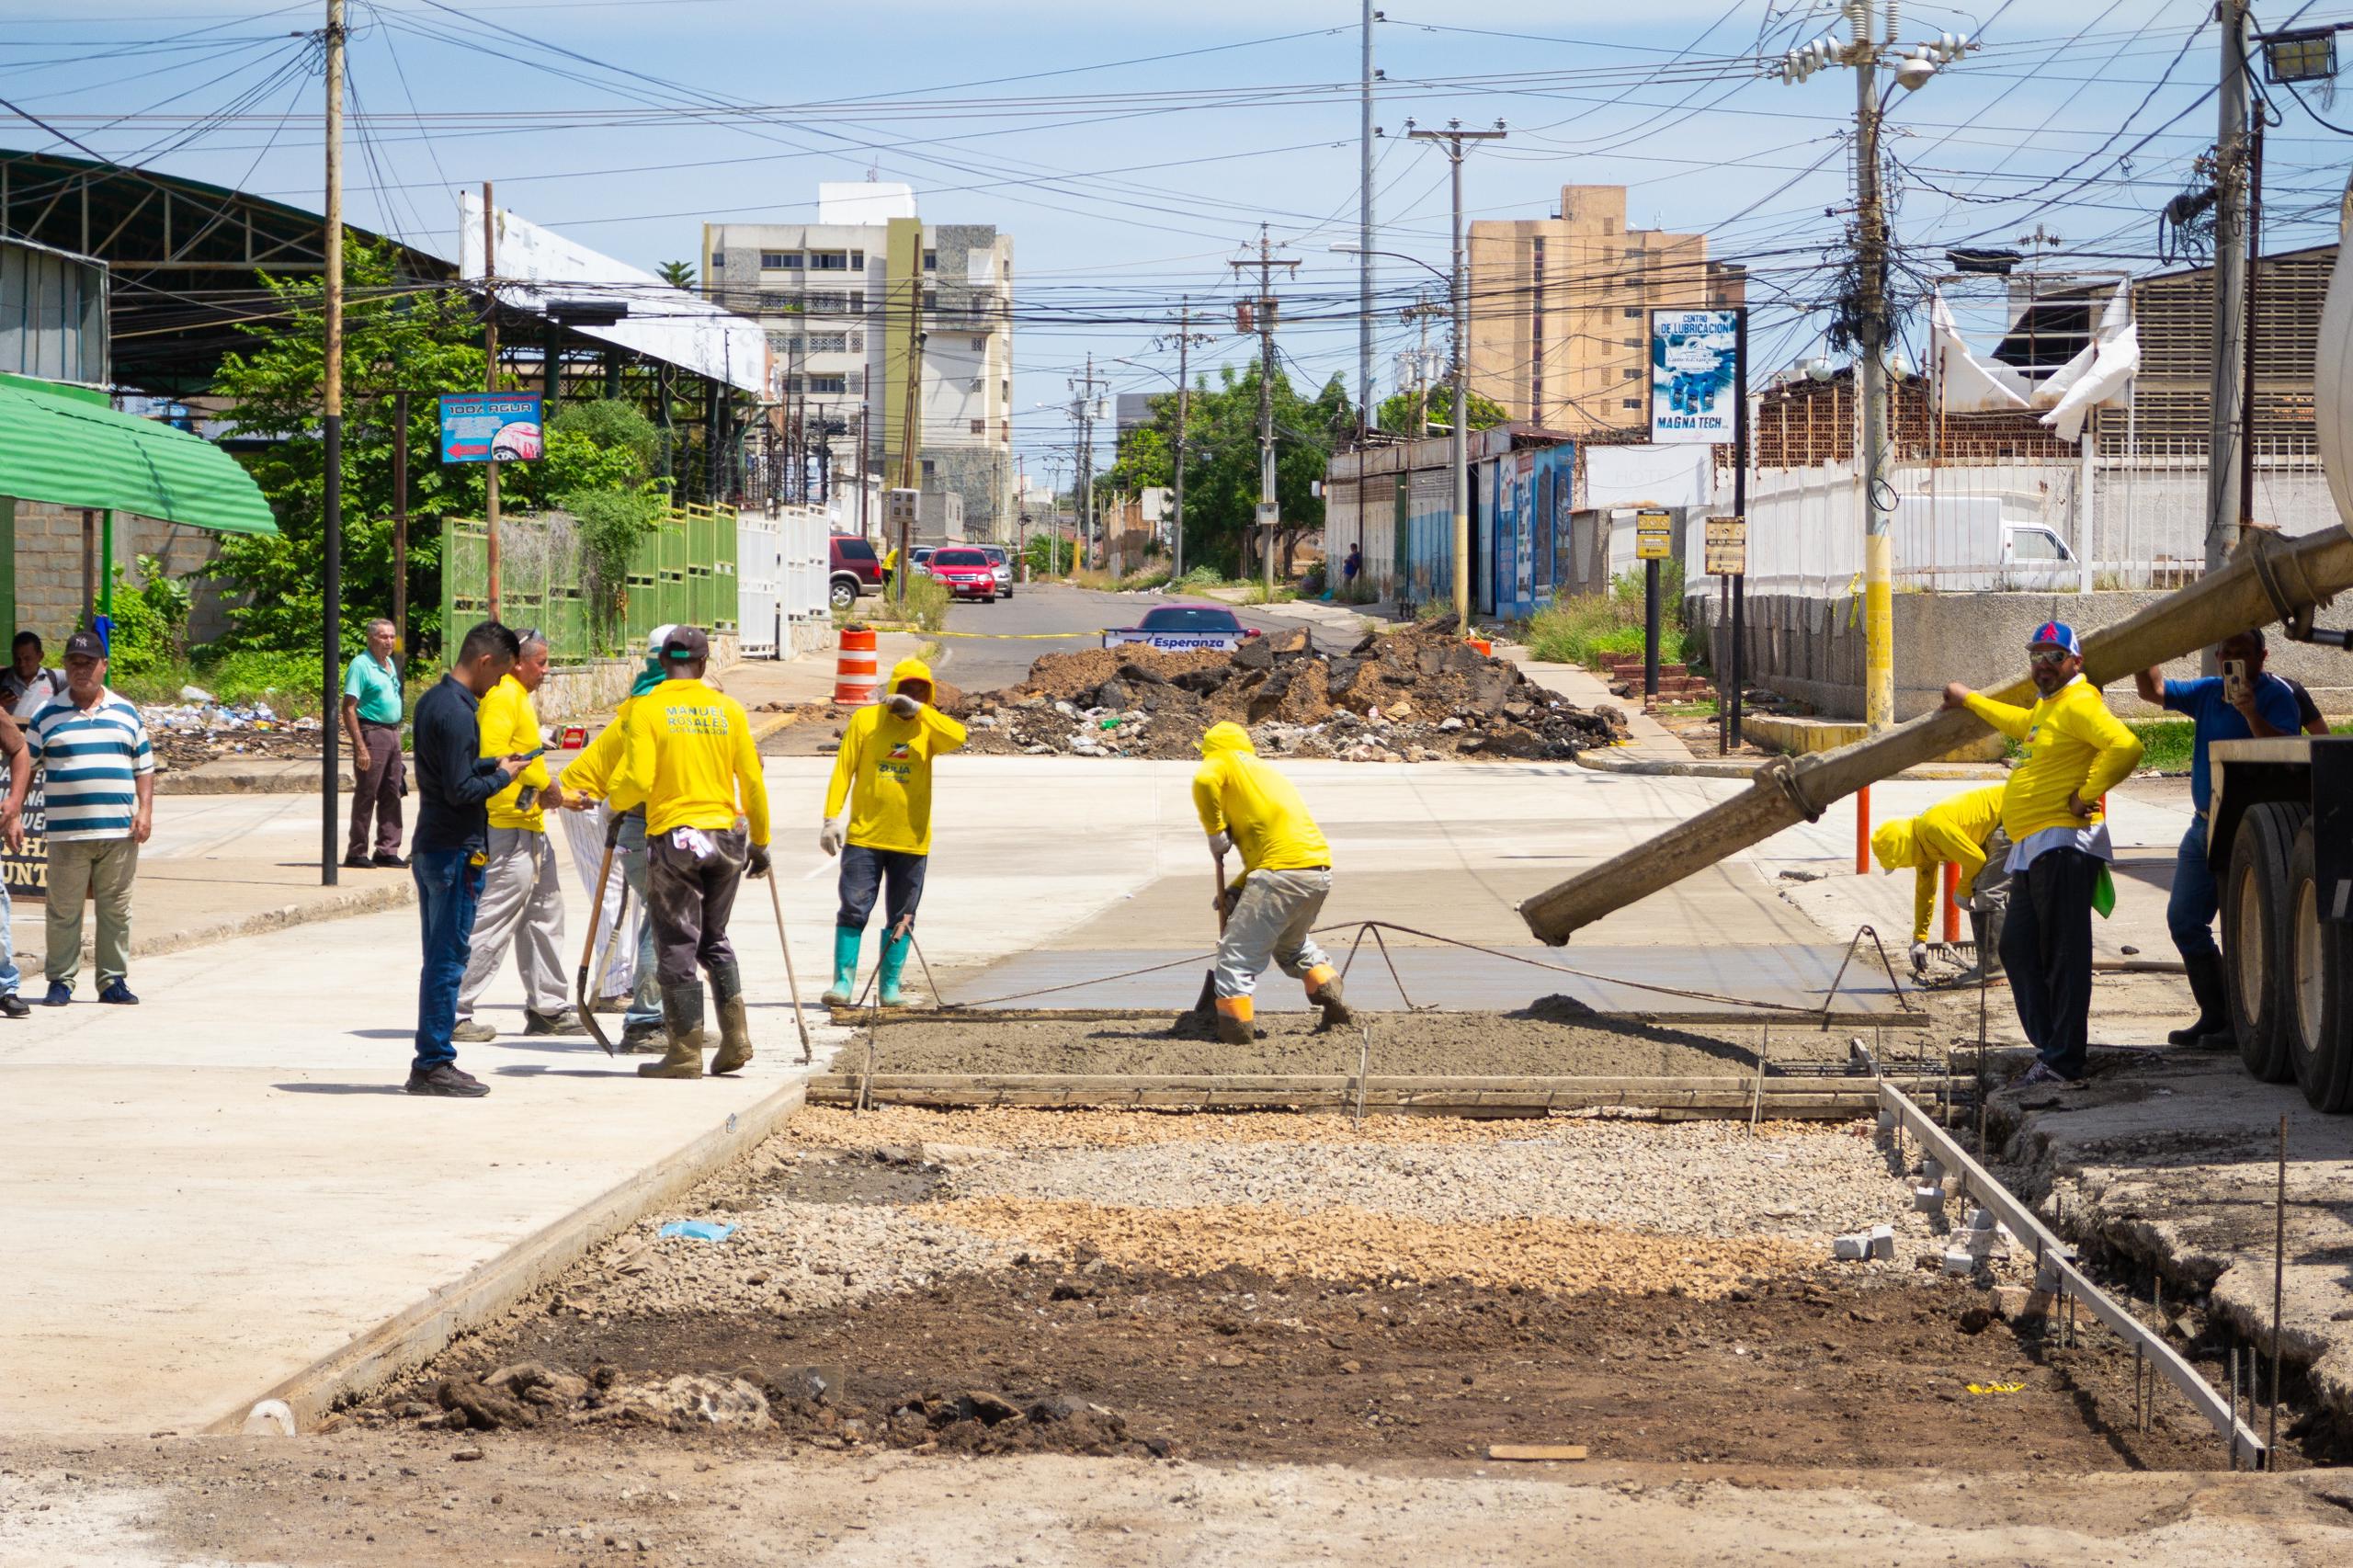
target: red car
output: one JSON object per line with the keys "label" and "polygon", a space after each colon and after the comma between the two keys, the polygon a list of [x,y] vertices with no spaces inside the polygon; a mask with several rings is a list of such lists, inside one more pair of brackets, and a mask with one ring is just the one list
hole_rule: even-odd
{"label": "red car", "polygon": [[881,594],[883,589],[883,575],[879,559],[871,543],[861,536],[836,534],[830,536],[829,600],[834,608],[852,609],[860,595],[869,593]]}
{"label": "red car", "polygon": [[999,591],[994,566],[983,551],[977,548],[949,547],[934,551],[924,567],[932,576],[946,585],[956,600],[968,598],[994,602]]}

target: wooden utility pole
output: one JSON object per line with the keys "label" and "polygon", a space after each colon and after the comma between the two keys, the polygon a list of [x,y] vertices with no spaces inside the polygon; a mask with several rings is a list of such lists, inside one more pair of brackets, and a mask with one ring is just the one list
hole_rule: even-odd
{"label": "wooden utility pole", "polygon": [[[495,228],[492,182],[483,182],[485,306],[483,332],[486,361],[485,391],[494,393],[498,391],[497,295],[494,281],[494,244]],[[486,611],[493,620],[499,618],[501,592],[500,571],[499,467],[494,442],[486,467]],[[452,629],[445,629],[445,638]]]}
{"label": "wooden utility pole", "polygon": [[861,538],[870,538],[868,513],[868,481],[870,471],[869,438],[870,398],[862,398],[858,415],[858,460],[856,469],[858,532]]}
{"label": "wooden utility pole", "polygon": [[1255,302],[1255,324],[1261,340],[1261,368],[1259,399],[1260,497],[1256,517],[1262,558],[1265,602],[1272,604],[1274,535],[1279,514],[1276,492],[1276,464],[1271,392],[1275,365],[1273,340],[1278,307],[1270,288],[1273,269],[1280,266],[1294,273],[1301,262],[1275,258],[1266,225],[1262,222],[1257,258],[1234,259],[1228,264],[1238,272],[1256,267],[1259,275],[1259,291]]}
{"label": "wooden utility pole", "polygon": [[324,243],[323,507],[324,562],[322,647],[322,773],[321,866],[323,885],[337,883],[339,733],[335,716],[340,699],[341,509],[344,336],[342,137],[345,53],[344,0],[326,0]]}

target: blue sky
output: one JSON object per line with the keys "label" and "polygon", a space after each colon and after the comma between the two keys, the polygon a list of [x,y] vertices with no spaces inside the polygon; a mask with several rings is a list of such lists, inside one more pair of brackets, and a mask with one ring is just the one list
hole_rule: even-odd
{"label": "blue sky", "polygon": [[[915,184],[928,220],[995,222],[1016,236],[1018,446],[1034,455],[1067,439],[1064,420],[1030,404],[1061,402],[1082,358],[1172,360],[1151,347],[1186,294],[1230,329],[1231,258],[1265,221],[1302,267],[1279,339],[1299,377],[1356,376],[1355,263],[1327,249],[1356,231],[1358,6],[1199,0],[1176,7],[1019,1],[802,6],[765,0],[353,0],[352,220],[449,252],[458,188],[494,179],[501,203],[637,266],[695,256],[702,221],[810,218],[817,182],[880,175]],[[1765,369],[1816,350],[1825,251],[1843,232],[1853,92],[1844,71],[1785,87],[1747,62],[1843,26],[1825,6],[1745,0],[1653,0],[1641,6],[1498,0],[1472,11],[1427,0],[1396,0],[1377,28],[1380,245],[1446,264],[1446,164],[1432,149],[1400,140],[1405,119],[1507,125],[1510,139],[1474,153],[1465,180],[1472,216],[1543,216],[1563,182],[1627,184],[1632,221],[1710,233],[1712,254],[1751,265]],[[1969,9],[1906,4],[1898,36],[1976,31],[1988,47],[1890,108],[1898,242],[1924,277],[1949,242],[2009,243],[2040,224],[2063,265],[2159,270],[2155,212],[2213,136],[2218,38],[2205,0],[1987,0]],[[107,154],[315,206],[320,186],[319,89],[299,32],[321,25],[324,0],[0,1],[0,96]],[[2328,238],[2351,143],[2284,97],[2266,176],[2273,249]],[[1410,331],[1393,313],[1429,280],[1417,267],[1382,262],[1378,383],[1391,391]],[[1113,390],[1165,388],[1165,374],[1110,362]],[[36,126],[13,119],[0,146],[54,145]],[[1240,360],[1248,351],[1231,333],[1196,360]],[[2313,4],[2301,23],[2353,17],[2353,6]],[[2278,27],[2297,8],[2273,0],[2257,17]]]}

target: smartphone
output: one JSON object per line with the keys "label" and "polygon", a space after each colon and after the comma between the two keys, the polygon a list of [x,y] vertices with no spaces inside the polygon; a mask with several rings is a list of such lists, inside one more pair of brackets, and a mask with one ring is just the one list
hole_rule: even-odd
{"label": "smartphone", "polygon": [[2224,660],[2222,665],[2225,700],[2234,708],[2245,701],[2249,693],[2246,662],[2243,660]]}
{"label": "smartphone", "polygon": [[526,763],[542,756],[547,749],[544,744],[523,754],[518,754]]}

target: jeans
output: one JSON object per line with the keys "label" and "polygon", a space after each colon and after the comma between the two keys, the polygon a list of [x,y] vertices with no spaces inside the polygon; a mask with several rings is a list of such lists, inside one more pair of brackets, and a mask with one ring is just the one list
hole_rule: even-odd
{"label": "jeans", "polygon": [[690,985],[697,981],[697,966],[710,973],[735,967],[735,958],[726,929],[747,858],[748,836],[745,830],[703,830],[713,849],[707,857],[678,846],[671,832],[651,839],[648,847],[648,909],[655,934],[656,971],[663,988]]}
{"label": "jeans", "polygon": [[1267,870],[1250,871],[1220,939],[1214,968],[1216,995],[1223,999],[1251,995],[1257,977],[1271,960],[1287,976],[1305,980],[1311,971],[1329,964],[1328,957],[1309,934],[1329,894],[1332,876],[1328,869]]}
{"label": "jeans", "polygon": [[654,922],[647,903],[649,885],[644,819],[642,813],[623,817],[615,853],[625,881],[638,903],[637,939],[631,1000],[623,1017],[624,1028],[658,1027],[662,1024],[660,984],[656,966]]}
{"label": "jeans", "polygon": [[13,906],[4,881],[0,881],[0,995],[17,995],[22,979],[13,950]]}
{"label": "jeans", "polygon": [[2104,861],[2078,848],[2049,849],[2014,877],[2000,948],[2021,1026],[2045,1066],[2070,1079],[2083,1077],[2087,1059],[2088,1012],[2092,987],[2092,905]]}
{"label": "jeans", "polygon": [[101,987],[126,977],[131,941],[131,901],[141,846],[127,835],[114,838],[62,841],[51,837],[47,846],[46,975],[51,983],[74,987],[80,965],[85,899],[95,903],[97,915],[96,951],[97,982]]}
{"label": "jeans", "polygon": [[414,853],[410,869],[417,889],[421,919],[423,960],[419,986],[418,1020],[415,1040],[415,1070],[420,1073],[455,1060],[451,1033],[455,1026],[458,994],[470,955],[472,926],[483,883],[484,868],[473,863],[475,851],[460,849]]}
{"label": "jeans", "polygon": [[841,852],[836,926],[862,932],[871,914],[879,890],[884,892],[885,941],[904,916],[911,921],[920,901],[927,869],[927,856],[848,845]]}
{"label": "jeans", "polygon": [[2202,956],[2219,956],[2219,948],[2210,927],[2219,909],[2219,888],[2207,857],[2208,818],[2204,813],[2194,814],[2191,824],[2177,850],[2176,869],[2166,912],[2167,924],[2174,943],[2187,961]]}

